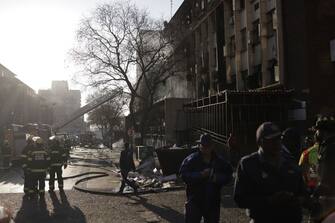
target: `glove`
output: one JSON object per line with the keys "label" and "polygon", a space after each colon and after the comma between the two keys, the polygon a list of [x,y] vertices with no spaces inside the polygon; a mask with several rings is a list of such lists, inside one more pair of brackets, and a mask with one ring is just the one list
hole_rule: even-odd
{"label": "glove", "polygon": [[67,167],[67,163],[64,164],[64,169],[68,168]]}

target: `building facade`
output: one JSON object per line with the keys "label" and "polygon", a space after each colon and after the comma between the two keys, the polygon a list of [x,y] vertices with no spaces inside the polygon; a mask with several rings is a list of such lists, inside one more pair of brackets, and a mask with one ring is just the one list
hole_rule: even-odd
{"label": "building facade", "polygon": [[189,82],[193,84],[195,90],[194,99],[198,99],[215,95],[220,92],[228,89],[242,91],[283,89],[294,90],[294,96],[297,101],[307,103],[307,116],[312,119],[317,113],[325,111],[335,111],[334,105],[328,95],[334,95],[335,71],[335,62],[331,58],[331,43],[335,38],[335,31],[330,21],[334,20],[335,3],[331,0],[317,1],[303,0],[185,0],[167,25],[175,29],[175,35],[182,35],[182,37],[176,52],[187,56],[185,60],[185,76]]}
{"label": "building facade", "polygon": [[[80,90],[70,90],[67,81],[52,81],[51,89],[45,90],[39,90],[38,95],[46,100],[48,104],[52,107],[54,111],[53,118],[53,126],[57,126],[70,118],[73,113],[78,110],[81,106],[81,94]],[[81,117],[64,127],[59,131],[75,134],[80,134],[83,128],[84,121],[83,117]]]}
{"label": "building facade", "polygon": [[52,116],[53,112],[52,108],[47,104],[45,100],[37,95],[34,90],[17,78],[15,74],[7,68],[0,64],[0,102],[1,106],[0,113],[0,125],[1,129],[11,124],[17,124],[24,125],[29,123],[52,124]]}

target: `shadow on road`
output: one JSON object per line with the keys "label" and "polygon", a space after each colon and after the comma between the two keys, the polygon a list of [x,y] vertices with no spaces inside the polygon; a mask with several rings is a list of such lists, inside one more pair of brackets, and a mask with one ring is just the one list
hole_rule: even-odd
{"label": "shadow on road", "polygon": [[0,172],[0,183],[4,184],[23,184],[23,171],[18,167],[12,167],[6,170],[2,170],[4,171]]}
{"label": "shadow on road", "polygon": [[21,208],[17,213],[15,219],[15,223],[76,223],[87,223],[86,218],[82,211],[76,206],[71,206],[64,191],[59,191],[60,199],[58,199],[56,192],[51,192],[50,196],[53,207],[53,210],[50,214],[49,212],[46,201],[44,197],[40,198],[29,199],[26,197],[23,198]]}
{"label": "shadow on road", "polygon": [[184,221],[184,215],[179,212],[175,210],[170,207],[164,205],[160,206],[158,206],[148,203],[146,198],[143,197],[139,195],[135,196],[126,196],[127,198],[136,202],[139,204],[140,204],[148,210],[159,216],[161,218],[169,222],[178,223],[183,223]]}

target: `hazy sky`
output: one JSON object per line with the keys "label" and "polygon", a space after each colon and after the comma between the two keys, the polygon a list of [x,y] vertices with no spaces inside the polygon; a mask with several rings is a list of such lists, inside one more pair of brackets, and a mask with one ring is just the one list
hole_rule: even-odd
{"label": "hazy sky", "polygon": [[[75,39],[75,31],[77,30],[79,21],[84,15],[88,15],[95,7],[99,3],[109,2],[104,0],[0,0],[0,63],[16,74],[20,79],[31,87],[36,90],[50,88],[51,80],[69,80],[72,76],[70,67],[69,66],[67,52],[73,47]],[[138,6],[147,8],[154,17],[163,17],[166,19],[170,19],[170,0],[133,0]],[[179,7],[183,0],[174,0],[173,6],[174,11]]]}

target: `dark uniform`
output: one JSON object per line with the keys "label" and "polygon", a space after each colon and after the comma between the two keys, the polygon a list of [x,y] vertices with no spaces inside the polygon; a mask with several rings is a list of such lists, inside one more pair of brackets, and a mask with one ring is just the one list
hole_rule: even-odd
{"label": "dark uniform", "polygon": [[29,153],[33,151],[33,144],[32,139],[28,139],[27,142],[27,144],[23,150],[21,154],[21,164],[24,174],[24,193],[27,194],[28,194],[30,189],[32,189],[32,184],[30,171],[28,169],[28,159]]}
{"label": "dark uniform", "polygon": [[128,174],[131,170],[135,171],[135,166],[133,158],[133,150],[130,148],[128,143],[125,144],[125,149],[122,151],[121,151],[119,163],[121,171],[122,181],[122,182],[121,186],[119,190],[119,193],[122,193],[124,188],[126,184],[133,188],[134,192],[138,192],[137,191],[138,186],[127,178]]}
{"label": "dark uniform", "polygon": [[65,169],[67,165],[67,154],[64,148],[62,148],[58,140],[53,138],[50,142],[49,152],[50,160],[50,168],[49,172],[50,176],[49,185],[49,190],[52,191],[54,190],[54,185],[55,177],[56,173],[57,175],[58,186],[60,190],[63,190],[64,186],[62,174],[62,166],[64,165]]}
{"label": "dark uniform", "polygon": [[249,217],[254,220],[255,223],[300,223],[302,219],[302,209],[298,199],[299,196],[304,196],[306,192],[303,181],[301,171],[292,159],[288,159],[282,156],[278,169],[266,162],[261,151],[259,151],[243,158],[238,166],[238,167],[234,193],[234,198],[239,207],[248,209]]}
{"label": "dark uniform", "polygon": [[[187,201],[185,205],[186,213],[186,222],[195,223],[200,221],[203,216],[206,222],[219,222],[220,212],[220,201],[221,193],[220,193],[222,186],[230,182],[232,178],[232,167],[222,158],[213,153],[211,162],[209,164],[204,161],[200,152],[195,152],[186,158],[181,165],[180,172],[182,178],[187,185],[186,189]],[[204,178],[200,175],[202,171],[209,168],[212,169],[211,177],[215,175],[215,177]]]}
{"label": "dark uniform", "polygon": [[33,150],[29,153],[28,158],[28,169],[31,173],[32,185],[33,188],[35,193],[40,193],[40,195],[43,195],[45,191],[45,183],[46,173],[50,163],[50,158],[47,152],[44,148],[43,144],[42,139],[38,137],[34,137],[33,140],[35,144]]}

